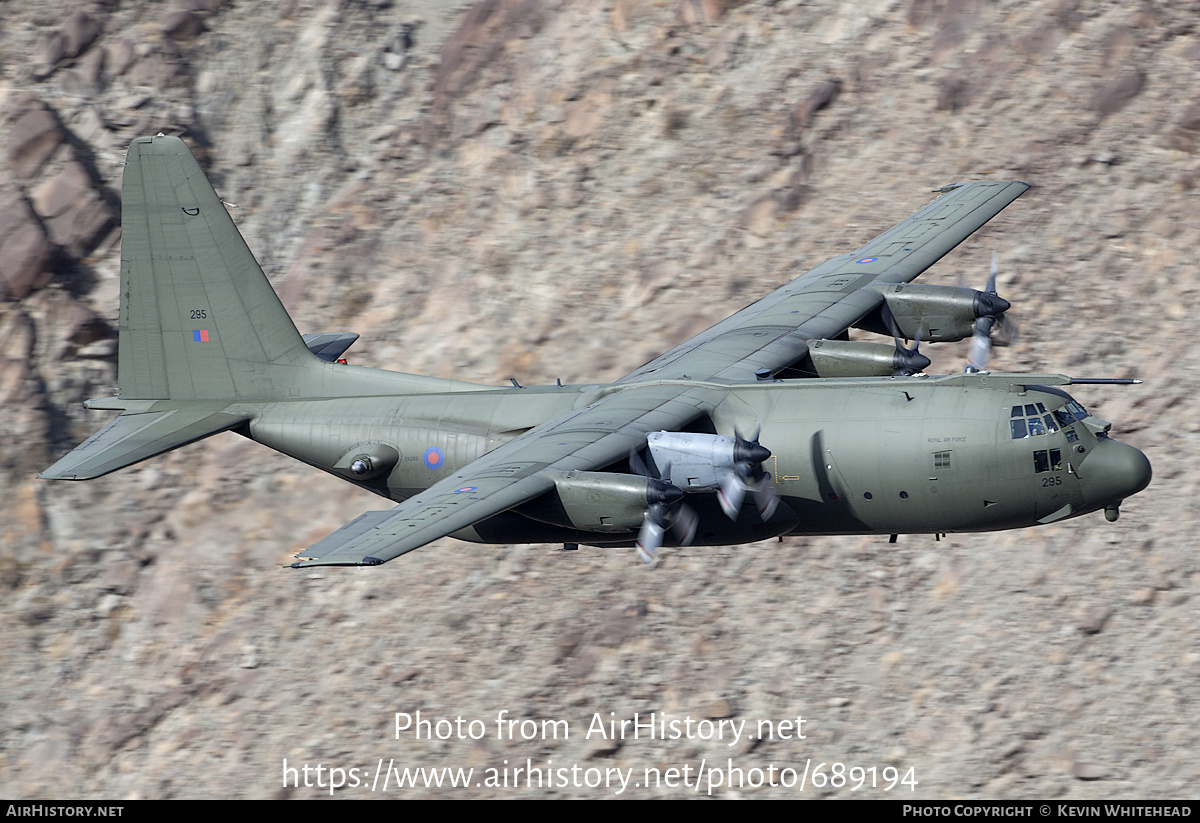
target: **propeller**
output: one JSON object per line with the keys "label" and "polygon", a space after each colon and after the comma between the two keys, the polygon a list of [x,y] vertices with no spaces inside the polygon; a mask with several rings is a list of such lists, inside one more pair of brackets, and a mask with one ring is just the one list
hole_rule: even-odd
{"label": "propeller", "polygon": [[683,502],[684,491],[670,482],[670,463],[664,465],[657,478],[635,449],[630,452],[629,464],[635,473],[649,479],[648,506],[636,542],[638,555],[646,565],[654,565],[663,542],[668,520],[681,546],[691,545],[698,528],[699,518],[692,509]]}
{"label": "propeller", "polygon": [[919,327],[911,349],[907,348],[902,344],[898,325],[889,308],[885,302],[882,311],[882,318],[887,328],[892,334],[895,342],[896,350],[893,361],[893,376],[909,376],[921,372],[931,364],[931,359],[919,353],[920,331]]}
{"label": "propeller", "polygon": [[997,264],[997,254],[993,252],[990,274],[985,291],[976,296],[975,311],[977,318],[974,324],[967,365],[963,370],[968,373],[974,373],[986,370],[992,345],[1007,346],[1014,344],[1018,334],[1018,327],[1016,322],[1007,318],[1006,313],[1011,306],[1010,302],[999,296],[996,290]]}
{"label": "propeller", "polygon": [[735,441],[733,459],[733,471],[722,480],[718,493],[718,500],[722,509],[730,519],[736,520],[747,491],[754,493],[759,514],[764,521],[769,520],[776,510],[779,500],[770,475],[762,467],[762,463],[771,457],[771,452],[758,442],[759,433],[757,429],[751,439],[744,438],[735,429]]}

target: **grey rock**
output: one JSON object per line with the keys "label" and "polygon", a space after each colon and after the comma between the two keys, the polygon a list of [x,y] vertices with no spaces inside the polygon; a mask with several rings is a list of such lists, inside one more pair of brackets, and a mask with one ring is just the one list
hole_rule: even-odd
{"label": "grey rock", "polygon": [[78,9],[69,14],[60,29],[63,37],[64,57],[75,57],[81,54],[90,47],[100,34],[102,30],[102,23],[85,12]]}
{"label": "grey rock", "polygon": [[1145,73],[1139,69],[1123,72],[1119,77],[1110,79],[1103,85],[1095,91],[1090,99],[1090,108],[1097,113],[1104,115],[1114,114],[1122,109],[1138,95],[1145,86],[1147,78]]}
{"label": "grey rock", "polygon": [[49,282],[53,274],[51,264],[54,259],[54,248],[40,222],[27,201],[14,185],[0,187],[0,298],[20,300]]}
{"label": "grey rock", "polygon": [[1073,760],[1071,767],[1071,773],[1073,777],[1083,781],[1091,781],[1107,779],[1110,775],[1110,770],[1103,766],[1098,764],[1085,761]]}
{"label": "grey rock", "polygon": [[1086,634],[1097,634],[1102,631],[1113,613],[1113,609],[1105,605],[1096,605],[1084,610],[1077,623],[1079,630]]}
{"label": "grey rock", "polygon": [[57,117],[50,109],[40,102],[32,101],[25,106],[22,113],[15,115],[5,140],[5,157],[18,179],[28,179],[34,177],[48,159],[54,154],[65,138],[65,132]]}
{"label": "grey rock", "polygon": [[46,181],[34,190],[32,200],[34,209],[45,222],[51,240],[76,256],[86,256],[118,223],[118,215],[105,199],[85,167],[78,161],[71,161],[59,173]]}
{"label": "grey rock", "polygon": [[162,23],[161,28],[164,35],[176,41],[187,41],[195,39],[204,31],[204,23],[200,16],[191,11],[181,10],[167,14]]}

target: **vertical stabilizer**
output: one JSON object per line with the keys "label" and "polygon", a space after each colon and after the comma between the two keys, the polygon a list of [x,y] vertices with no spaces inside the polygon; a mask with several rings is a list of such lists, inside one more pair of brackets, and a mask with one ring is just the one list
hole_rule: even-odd
{"label": "vertical stabilizer", "polygon": [[135,139],[128,152],[123,183],[121,275],[118,364],[119,391],[123,399],[192,399],[285,397],[292,393],[305,368],[317,363],[191,152],[181,139],[162,135]]}

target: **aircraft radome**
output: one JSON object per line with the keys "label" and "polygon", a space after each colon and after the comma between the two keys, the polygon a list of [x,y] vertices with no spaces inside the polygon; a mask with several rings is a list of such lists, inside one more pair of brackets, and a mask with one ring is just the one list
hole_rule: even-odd
{"label": "aircraft radome", "polygon": [[[1009,303],[996,294],[994,274],[984,291],[910,282],[1030,188],[1021,182],[983,181],[944,186],[929,204],[857,250],[835,257],[609,385],[494,387],[354,366],[337,361],[358,334],[300,335],[187,146],[179,138],[160,135],[136,139],[129,149],[123,184],[118,396],[88,401],[88,408],[121,411],[118,417],[40,475],[52,479],[91,479],[222,431],[240,434],[399,503],[398,507],[362,515],[300,554],[295,566],[380,564],[446,535],[477,542],[633,546],[651,563],[662,545],[728,545],[792,534],[880,534],[974,532],[1030,527],[1099,511],[1115,521],[1122,501],[1149,485],[1151,466],[1143,453],[1108,436],[1109,427],[1073,399],[1064,387],[1087,381],[1056,374],[999,374],[984,370],[993,335],[1001,336]],[[967,370],[937,378],[920,373],[930,361],[900,339],[931,343],[973,338]],[[894,343],[852,342],[850,327],[890,335]]]}

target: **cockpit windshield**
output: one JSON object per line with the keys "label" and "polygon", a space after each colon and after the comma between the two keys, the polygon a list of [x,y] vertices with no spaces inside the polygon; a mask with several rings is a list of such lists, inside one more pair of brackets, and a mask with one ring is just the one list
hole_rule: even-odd
{"label": "cockpit windshield", "polygon": [[1076,401],[1070,400],[1067,405],[1053,412],[1063,427],[1069,426],[1074,422],[1085,419],[1089,414],[1083,406]]}
{"label": "cockpit windshield", "polygon": [[1010,415],[1010,424],[1012,439],[1018,439],[1053,434],[1088,416],[1086,409],[1076,401],[1070,399],[1066,405],[1049,413],[1042,402],[1028,404],[1012,405]]}

